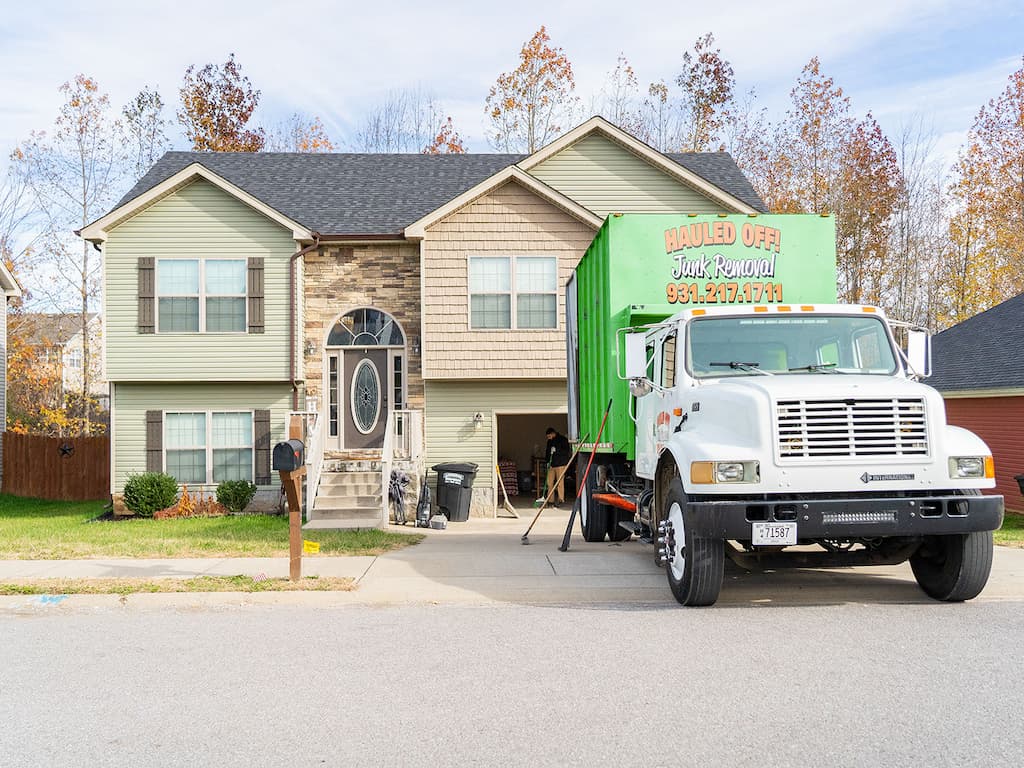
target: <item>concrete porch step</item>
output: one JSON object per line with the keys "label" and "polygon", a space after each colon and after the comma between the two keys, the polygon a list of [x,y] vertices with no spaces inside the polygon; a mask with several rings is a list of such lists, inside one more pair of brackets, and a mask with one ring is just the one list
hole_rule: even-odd
{"label": "concrete porch step", "polygon": [[352,519],[314,519],[303,525],[303,530],[339,530],[362,529],[372,529],[384,527],[379,521]]}
{"label": "concrete porch step", "polygon": [[329,496],[318,495],[314,503],[314,512],[326,510],[340,510],[373,509],[380,510],[382,498],[378,495],[352,496]]}
{"label": "concrete porch step", "polygon": [[363,471],[323,471],[320,476],[320,488],[329,487],[348,487],[354,485],[367,485],[379,487],[381,483],[381,477],[379,472]]}
{"label": "concrete porch step", "polygon": [[329,459],[325,458],[322,467],[323,472],[341,473],[370,472],[380,473],[382,465],[381,460],[347,460]]}
{"label": "concrete porch step", "polygon": [[381,494],[381,488],[379,482],[375,484],[365,483],[337,484],[326,484],[321,483],[318,490],[318,497],[332,498],[356,496],[374,496],[379,498]]}
{"label": "concrete porch step", "polygon": [[380,523],[382,519],[382,512],[380,507],[359,507],[342,509],[336,508],[325,508],[315,509],[309,516],[310,521],[327,519],[334,520],[345,519],[376,523]]}

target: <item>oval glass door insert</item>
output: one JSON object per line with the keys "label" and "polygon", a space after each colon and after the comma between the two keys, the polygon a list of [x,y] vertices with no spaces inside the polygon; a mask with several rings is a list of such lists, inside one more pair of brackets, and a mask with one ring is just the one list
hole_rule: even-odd
{"label": "oval glass door insert", "polygon": [[376,426],[380,415],[381,405],[381,391],[379,374],[373,362],[367,359],[363,359],[357,365],[352,378],[351,393],[351,410],[354,424],[361,434],[370,434]]}

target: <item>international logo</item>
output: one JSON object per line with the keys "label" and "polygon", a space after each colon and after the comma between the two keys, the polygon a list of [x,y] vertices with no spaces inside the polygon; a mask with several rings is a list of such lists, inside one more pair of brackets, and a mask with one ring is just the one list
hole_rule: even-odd
{"label": "international logo", "polygon": [[866,472],[859,477],[866,484],[875,481],[906,481],[915,479],[915,474],[911,473],[897,474],[870,474]]}

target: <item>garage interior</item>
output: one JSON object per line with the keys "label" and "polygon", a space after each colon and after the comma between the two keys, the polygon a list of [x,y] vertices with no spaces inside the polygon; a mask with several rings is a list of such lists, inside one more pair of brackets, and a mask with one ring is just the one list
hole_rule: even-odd
{"label": "garage interior", "polygon": [[[533,414],[497,414],[497,454],[503,481],[508,492],[509,500],[516,508],[533,508],[535,500],[542,495],[546,474],[545,456],[546,444],[545,432],[548,427],[552,427],[562,434],[566,434],[568,429],[566,414],[537,413]],[[566,498],[570,499],[576,493],[572,479],[575,470],[571,468],[566,480],[565,490]],[[498,504],[502,501],[499,487]]]}

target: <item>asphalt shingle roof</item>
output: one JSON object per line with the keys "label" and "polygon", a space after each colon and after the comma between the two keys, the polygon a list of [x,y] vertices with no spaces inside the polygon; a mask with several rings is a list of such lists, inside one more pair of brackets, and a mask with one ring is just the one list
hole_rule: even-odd
{"label": "asphalt shingle roof", "polygon": [[964,321],[936,335],[932,341],[933,375],[927,380],[928,384],[942,391],[1013,388],[1024,387],[1024,292],[990,309]]}
{"label": "asphalt shingle roof", "polygon": [[[497,172],[523,159],[525,155],[495,154],[439,154],[256,153],[168,152],[143,176],[115,207],[119,207],[193,163],[199,163],[309,230],[325,234],[399,234],[404,228]],[[760,211],[766,208],[728,153],[692,153],[668,155],[671,159]]]}

